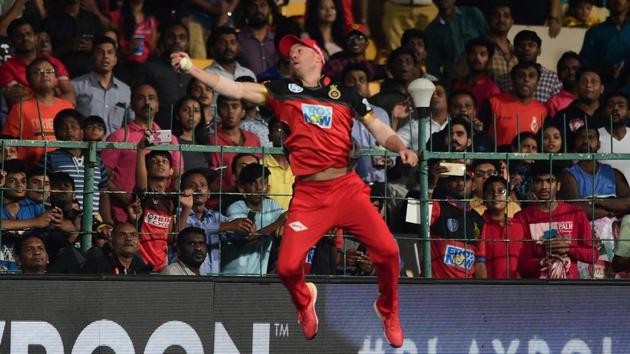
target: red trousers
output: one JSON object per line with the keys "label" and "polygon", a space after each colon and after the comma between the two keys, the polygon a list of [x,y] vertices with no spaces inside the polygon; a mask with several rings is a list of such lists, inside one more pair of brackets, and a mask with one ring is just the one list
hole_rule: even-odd
{"label": "red trousers", "polygon": [[332,227],[339,227],[357,237],[366,247],[372,263],[376,266],[381,296],[377,304],[383,315],[398,312],[398,280],[400,268],[399,250],[397,244],[384,221],[370,201],[370,188],[352,171],[346,175],[328,181],[295,181],[294,192],[285,226],[278,257],[278,273],[283,283],[289,291],[294,303],[299,310],[306,307],[310,298],[310,293],[305,283],[303,270],[306,254]]}

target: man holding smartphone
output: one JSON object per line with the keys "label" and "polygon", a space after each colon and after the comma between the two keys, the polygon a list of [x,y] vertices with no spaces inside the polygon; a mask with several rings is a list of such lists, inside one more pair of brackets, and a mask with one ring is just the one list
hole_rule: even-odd
{"label": "man holding smartphone", "polygon": [[398,279],[400,266],[398,246],[383,220],[370,203],[369,189],[355,172],[348,172],[348,161],[352,145],[350,137],[354,117],[358,115],[380,145],[393,152],[399,153],[402,163],[412,166],[417,165],[417,155],[406,147],[393,130],[375,117],[368,100],[360,97],[356,91],[334,83],[322,74],[324,54],[315,41],[290,35],[281,39],[279,47],[282,55],[289,58],[294,80],[275,81],[267,84],[239,83],[194,67],[185,53],[174,53],[171,57],[174,68],[188,73],[224,95],[244,99],[260,105],[267,103],[282,122],[288,125],[290,133],[285,142],[292,170],[296,176],[295,189],[279,253],[278,274],[291,295],[306,339],[313,339],[318,333],[318,320],[315,308],[317,289],[313,283],[305,283],[303,270],[305,257],[310,248],[318,242],[331,227],[341,227],[355,235],[365,244],[378,272],[380,294],[374,305],[378,316],[384,320],[385,337],[393,347],[402,347],[404,337],[398,315]]}
{"label": "man holding smartphone", "polygon": [[592,230],[587,216],[580,207],[557,200],[557,194],[561,186],[559,169],[545,161],[536,161],[532,167],[530,173],[532,181],[530,187],[536,198],[536,202],[515,215],[515,220],[524,226],[523,245],[519,256],[518,269],[521,276],[525,278],[564,278],[575,279],[579,277],[577,262],[581,261],[590,264],[595,260],[593,253],[592,236]]}

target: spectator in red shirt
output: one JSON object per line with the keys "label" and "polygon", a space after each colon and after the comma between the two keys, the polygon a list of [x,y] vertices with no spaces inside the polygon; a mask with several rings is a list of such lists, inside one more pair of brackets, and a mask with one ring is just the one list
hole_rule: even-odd
{"label": "spectator in red shirt", "polygon": [[488,127],[489,135],[495,138],[497,146],[501,149],[502,145],[509,152],[511,143],[518,133],[527,131],[537,133],[548,115],[545,106],[534,98],[533,94],[538,84],[540,76],[540,65],[530,62],[524,62],[516,65],[511,72],[513,91],[501,93],[490,97],[487,105],[482,109],[481,118]]}
{"label": "spectator in red shirt", "polygon": [[158,34],[158,22],[156,18],[147,11],[147,5],[144,0],[124,0],[120,9],[110,12],[111,24],[117,31],[120,40],[119,47],[122,57],[126,60],[143,63],[147,60],[150,54],[154,52],[157,46]]}
{"label": "spectator in red shirt", "polygon": [[577,86],[577,73],[582,66],[582,61],[578,54],[572,51],[568,51],[563,54],[559,60],[557,65],[558,75],[563,87],[560,92],[551,97],[545,104],[549,114],[549,117],[555,117],[558,112],[568,107],[576,98],[578,93]]}
{"label": "spectator in red shirt", "polygon": [[469,69],[469,73],[465,79],[453,82],[453,90],[459,90],[464,89],[470,91],[474,95],[478,113],[485,102],[490,96],[501,93],[499,88],[489,75],[488,70],[490,60],[494,54],[495,47],[493,43],[484,38],[477,38],[466,42],[466,59]]}
{"label": "spectator in red shirt", "polygon": [[482,216],[485,222],[482,234],[482,239],[485,244],[487,276],[489,278],[502,279],[514,279],[519,278],[517,267],[518,265],[518,257],[521,249],[524,232],[522,225],[509,216],[507,211],[509,190],[507,181],[503,178],[499,176],[492,176],[485,181],[483,187],[483,193],[485,201],[486,210]]}
{"label": "spectator in red shirt", "polygon": [[434,201],[432,205],[430,230],[431,244],[432,278],[486,278],[485,255],[485,245],[481,240],[481,236],[484,225],[483,218],[476,212],[470,208],[470,204],[464,200],[470,199],[472,188],[472,179],[467,176],[447,176],[446,180],[448,193],[446,201]]}
{"label": "spectator in red shirt", "polygon": [[566,278],[575,279],[579,277],[577,262],[579,261],[590,264],[595,260],[592,229],[587,216],[581,208],[556,199],[561,186],[559,169],[545,161],[538,161],[531,167],[530,176],[532,180],[530,187],[536,198],[537,202],[518,213],[514,218],[525,226],[523,244],[519,257],[518,271],[523,278]]}
{"label": "spectator in red shirt", "polygon": [[[9,26],[7,32],[15,52],[13,57],[0,67],[0,88],[5,89],[5,97],[10,105],[32,98],[33,92],[29,81],[27,77],[27,66],[30,64],[38,57],[37,48],[38,41],[37,36],[31,23],[24,19],[20,18],[13,21]],[[55,57],[51,56],[45,57],[55,68],[57,96],[73,103],[75,102],[75,93],[67,70],[63,63]]]}
{"label": "spectator in red shirt", "polygon": [[[74,108],[72,103],[60,98],[55,97],[54,90],[57,81],[55,77],[56,69],[52,63],[46,59],[36,59],[28,65],[26,70],[29,83],[33,90],[34,97],[13,106],[10,111],[6,122],[2,130],[2,134],[25,140],[42,140],[55,141],[53,126],[53,121],[57,113],[68,108]],[[26,162],[29,167],[34,166],[46,152],[45,148],[38,148],[20,147],[18,151],[18,157]]]}
{"label": "spectator in red shirt", "polygon": [[[210,136],[210,144],[224,146],[237,146],[260,147],[261,145],[257,136],[253,133],[240,129],[240,123],[245,115],[245,110],[242,100],[238,99],[232,99],[226,96],[219,95],[217,99],[218,113],[222,123],[216,135]],[[222,168],[222,181],[221,191],[234,191],[236,186],[236,181],[232,173],[231,166],[235,153],[213,153],[211,157],[211,167],[216,168]]]}

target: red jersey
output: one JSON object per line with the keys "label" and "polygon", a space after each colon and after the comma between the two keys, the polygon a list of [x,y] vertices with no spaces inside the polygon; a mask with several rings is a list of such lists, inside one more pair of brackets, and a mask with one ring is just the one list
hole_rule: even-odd
{"label": "red jersey", "polygon": [[521,224],[512,218],[508,218],[506,224],[501,224],[493,220],[486,211],[483,216],[485,222],[481,238],[485,244],[486,256],[487,277],[498,279],[518,279],[518,258],[521,250],[524,234],[524,230]]}
{"label": "red jersey", "polygon": [[430,234],[431,242],[432,278],[472,278],[475,271],[475,263],[480,262],[485,262],[485,244],[481,240],[481,235],[484,225],[483,218],[475,211],[469,208],[463,209],[448,201],[444,202],[432,202]]}
{"label": "red jersey", "polygon": [[319,88],[312,89],[303,87],[297,83],[288,80],[276,81],[266,84],[268,103],[278,119],[288,125],[290,132],[285,142],[285,147],[289,152],[289,160],[294,176],[310,175],[329,168],[344,168],[348,166],[350,152],[352,147],[351,134],[353,119],[363,117],[372,111],[370,104],[353,89],[330,83],[329,78],[324,78]]}
{"label": "red jersey", "polygon": [[[26,75],[26,69],[27,65],[20,59],[15,56],[5,62],[5,64],[0,67],[0,87],[5,89],[15,84],[19,84],[30,89],[30,85],[28,82]],[[70,80],[70,76],[64,64],[58,59],[52,56],[45,58],[54,66],[56,73],[57,80]]]}
{"label": "red jersey", "polygon": [[570,248],[568,253],[571,263],[567,278],[574,279],[579,277],[577,265],[577,261],[592,263],[594,255],[591,224],[583,210],[576,206],[560,201],[558,205],[551,213],[542,210],[536,205],[528,207],[515,215],[515,219],[524,226],[524,235],[522,248],[519,258],[518,270],[522,277],[529,278],[539,278],[541,274],[540,261],[547,256],[547,251],[543,245],[543,236],[546,231],[555,230],[558,237],[570,240]]}
{"label": "red jersey", "polygon": [[[141,220],[139,240],[140,244],[140,253],[145,263],[152,267],[154,272],[158,272],[165,268],[168,262],[168,256],[167,252],[168,244],[168,237],[171,230],[171,224],[173,220],[174,208],[174,203],[168,196],[151,194],[143,196],[142,205],[143,214]],[[138,193],[142,196],[142,192]]]}
{"label": "red jersey", "polygon": [[488,130],[489,136],[494,137],[495,129],[492,122],[496,119],[496,146],[511,145],[515,137],[521,132],[526,132],[537,133],[548,115],[547,110],[544,105],[535,99],[526,104],[519,101],[514,98],[511,93],[506,92],[495,95],[489,98],[492,115]]}

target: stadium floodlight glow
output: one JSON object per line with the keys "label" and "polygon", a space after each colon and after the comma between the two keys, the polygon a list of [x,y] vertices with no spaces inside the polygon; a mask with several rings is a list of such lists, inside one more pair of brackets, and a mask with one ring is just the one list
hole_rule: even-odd
{"label": "stadium floodlight glow", "polygon": [[408,86],[408,90],[413,100],[414,104],[416,108],[428,108],[430,105],[431,98],[436,88],[434,84],[430,80],[423,78],[413,80]]}

